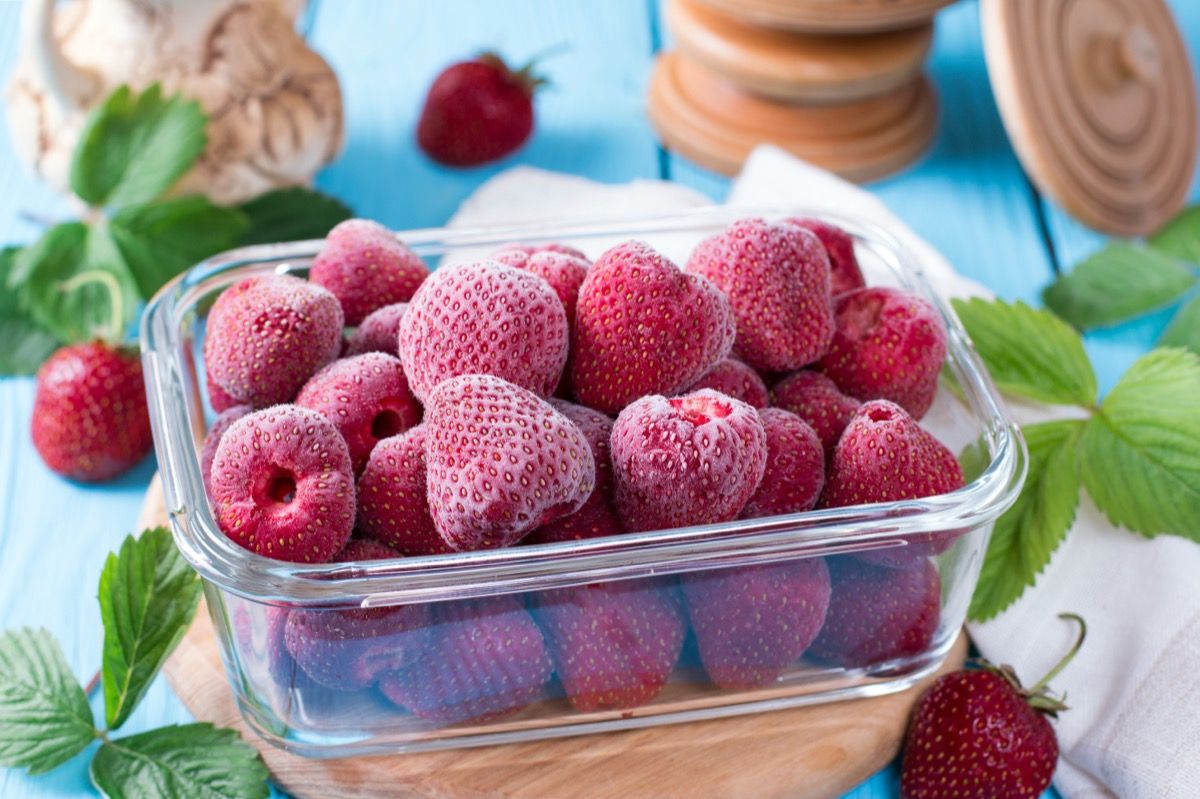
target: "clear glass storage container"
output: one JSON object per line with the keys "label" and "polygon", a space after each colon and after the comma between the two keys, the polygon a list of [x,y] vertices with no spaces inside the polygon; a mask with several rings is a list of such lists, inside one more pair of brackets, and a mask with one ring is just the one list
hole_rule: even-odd
{"label": "clear glass storage container", "polygon": [[[958,492],[926,499],[837,509],[589,540],[415,558],[309,565],[274,561],[243,550],[220,533],[205,496],[197,452],[212,414],[204,400],[202,348],[205,315],[220,291],[250,274],[305,273],[321,242],[254,246],[210,258],[167,286],[150,302],[140,334],[157,455],[175,542],[203,580],[230,686],[248,723],[271,743],[303,755],[332,757],[490,744],[682,722],[884,694],[904,689],[938,668],[962,626],[993,523],[1017,496],[1025,471],[1025,447],[957,319],[931,289],[911,255],[884,231],[859,221],[791,207],[740,209],[718,207],[647,220],[607,224],[416,230],[397,234],[431,265],[478,258],[505,244],[556,241],[579,247],[592,259],[619,240],[642,239],[682,265],[696,242],[744,216],[825,218],[850,232],[869,284],[897,285],[931,300],[944,317],[949,334],[947,362],[936,402],[922,422],[956,453],[972,446],[983,469]],[[797,655],[796,647],[834,616],[841,628]]]}

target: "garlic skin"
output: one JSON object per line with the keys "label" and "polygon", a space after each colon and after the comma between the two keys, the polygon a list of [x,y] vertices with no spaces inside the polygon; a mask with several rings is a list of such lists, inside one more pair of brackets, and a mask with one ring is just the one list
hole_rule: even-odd
{"label": "garlic skin", "polygon": [[56,5],[55,0],[25,0],[20,57],[5,98],[12,137],[20,158],[59,191],[67,191],[71,157],[88,111],[122,83],[139,91],[158,81],[166,94],[179,92],[198,101],[210,117],[207,148],[196,165],[171,190],[176,194],[203,192],[222,205],[242,201],[275,187],[309,184],[315,172],[335,157],[343,142],[343,102],[336,76],[327,63],[295,32],[295,21],[303,6],[302,0],[76,0]]}

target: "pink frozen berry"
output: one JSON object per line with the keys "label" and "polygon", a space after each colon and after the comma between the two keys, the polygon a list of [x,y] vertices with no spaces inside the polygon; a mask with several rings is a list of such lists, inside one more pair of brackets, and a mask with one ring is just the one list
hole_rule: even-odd
{"label": "pink frozen berry", "polygon": [[836,300],[836,329],[831,346],[819,364],[819,369],[831,378],[844,393],[862,400],[887,399],[900,405],[918,420],[930,407],[936,393],[939,374],[946,355],[946,331],[941,317],[929,302],[913,294],[886,287],[874,287],[847,293]]}
{"label": "pink frozen berry", "polygon": [[595,486],[584,505],[576,512],[560,518],[538,528],[525,539],[524,543],[534,544],[586,539],[621,534],[624,530],[614,505],[613,496],[614,488],[610,452],[610,441],[613,422],[609,417],[595,410],[553,398],[549,403],[577,426],[587,440],[592,453],[595,466]]}
{"label": "pink frozen berry", "polygon": [[673,395],[693,384],[730,352],[736,330],[726,295],[706,279],[683,271],[644,243],[634,241],[614,246],[597,259],[580,289],[574,327],[571,380],[575,396],[580,403],[613,415],[641,396],[653,394]]}
{"label": "pink frozen berry", "polygon": [[381,353],[368,353],[335,361],[314,375],[302,388],[295,404],[321,413],[332,422],[347,443],[356,474],[362,471],[371,452],[379,441],[401,433],[420,422],[421,408],[411,393],[399,358]]}
{"label": "pink frozen berry", "polygon": [[352,538],[334,558],[333,562],[347,562],[389,559],[403,557],[402,553],[375,539],[369,538]]}
{"label": "pink frozen berry", "polygon": [[210,473],[213,461],[221,438],[225,432],[234,422],[252,412],[253,408],[248,405],[235,405],[218,414],[203,441],[200,454],[200,462],[201,474],[207,496],[211,498]]}
{"label": "pink frozen berry", "polygon": [[352,219],[339,224],[327,234],[324,246],[312,263],[309,279],[329,290],[341,304],[347,325],[356,326],[371,313],[384,306],[408,301],[430,273],[422,260],[385,227],[370,220]]}
{"label": "pink frozen berry", "polygon": [[448,266],[434,272],[410,303],[400,324],[399,351],[414,394],[425,403],[439,383],[464,374],[490,374],[527,389],[541,396],[549,396],[557,385],[567,358],[569,346],[569,324],[560,299],[541,277],[494,262]]}
{"label": "pink frozen berry", "polygon": [[259,408],[290,402],[309,377],[339,354],[342,343],[343,313],[337,299],[322,287],[294,277],[280,275],[269,277],[252,277],[230,287],[218,297],[208,316],[204,348],[205,367],[209,375],[230,398]]}
{"label": "pink frozen berry", "polygon": [[828,255],[815,235],[793,225],[768,223],[761,219],[746,219],[701,242],[694,250],[686,267],[688,271],[706,277],[727,294],[738,327],[733,353],[746,363],[759,371],[795,370],[818,360],[826,351],[834,331]]}
{"label": "pink frozen berry", "polygon": [[515,252],[530,255],[543,252],[563,254],[587,261],[585,254],[581,251],[568,245],[555,242],[537,244],[510,244],[500,248],[493,253],[493,257],[506,253]]}
{"label": "pink frozen berry", "polygon": [[355,517],[355,491],[349,451],[337,429],[321,414],[295,406],[277,406],[252,413],[232,422],[220,440],[212,465],[210,477],[216,520],[222,531],[237,544],[266,557],[295,562],[326,562],[341,550],[350,537]]}
{"label": "pink frozen berry", "polygon": [[586,259],[561,252],[541,250],[530,253],[517,249],[500,250],[491,257],[494,261],[537,275],[546,281],[558,296],[563,305],[569,323],[574,318],[579,290],[587,274],[590,264]]}
{"label": "pink frozen berry", "polygon": [[819,499],[824,482],[825,456],[819,439],[811,427],[796,415],[777,408],[768,408],[760,412],[767,439],[767,464],[763,478],[754,494],[741,512],[741,518],[747,519],[802,512],[812,509]]}
{"label": "pink frozen berry", "polygon": [[769,396],[767,386],[757,372],[744,363],[730,356],[720,361],[684,393],[689,393],[706,388],[714,390],[740,400],[760,409],[769,405]]}
{"label": "pink frozen berry", "polygon": [[849,421],[861,403],[857,400],[842,393],[831,379],[822,373],[809,370],[802,370],[786,377],[771,389],[771,405],[795,414],[809,424],[816,432],[827,455],[831,455],[836,444]]}
{"label": "pink frozen berry", "polygon": [[399,435],[380,442],[372,452],[358,483],[358,523],[362,533],[394,548],[404,554],[413,556],[443,554],[453,551],[443,540],[435,527],[427,499],[426,440],[426,425],[421,424]]}
{"label": "pink frozen berry", "polygon": [[595,467],[587,439],[574,423],[532,392],[491,375],[465,375],[442,382],[430,395],[426,415],[426,455],[428,498],[436,529],[449,546],[458,551],[510,546],[538,527],[579,510],[591,494],[595,484]]}
{"label": "pink frozen berry", "polygon": [[346,347],[345,356],[352,356],[372,352],[381,352],[398,357],[398,340],[400,323],[408,304],[402,302],[384,306],[372,312],[362,321],[351,336]]}
{"label": "pink frozen berry", "polygon": [[716,523],[735,519],[754,493],[764,474],[767,457],[767,435],[757,410],[745,403],[707,389],[680,397],[646,396],[625,408],[614,423],[611,447],[618,513],[629,531],[646,531]]}
{"label": "pink frozen berry", "polygon": [[206,374],[205,383],[210,405],[213,411],[219,414],[242,403],[240,403],[217,384],[211,374]]}
{"label": "pink frozen berry", "polygon": [[812,218],[794,218],[785,220],[791,224],[804,228],[816,235],[826,249],[830,261],[832,292],[835,297],[856,289],[865,287],[865,282],[855,254],[853,239],[846,231],[832,224]]}

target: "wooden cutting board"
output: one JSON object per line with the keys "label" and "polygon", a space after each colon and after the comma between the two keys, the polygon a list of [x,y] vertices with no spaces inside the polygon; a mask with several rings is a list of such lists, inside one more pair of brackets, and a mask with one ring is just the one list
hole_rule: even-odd
{"label": "wooden cutting board", "polygon": [[[197,719],[235,729],[261,752],[277,784],[298,799],[466,799],[541,799],[567,797],[574,799],[693,799],[745,797],[760,799],[836,799],[895,758],[913,704],[933,677],[909,691],[883,697],[679,725],[509,745],[417,754],[323,760],[301,758],[270,746],[249,730],[242,720],[226,679],[208,609],[201,607],[193,625],[165,666],[165,675],[182,702]],[[142,527],[168,524],[158,477],[149,488],[141,519]],[[966,637],[961,635],[942,670],[957,668],[965,658]]]}

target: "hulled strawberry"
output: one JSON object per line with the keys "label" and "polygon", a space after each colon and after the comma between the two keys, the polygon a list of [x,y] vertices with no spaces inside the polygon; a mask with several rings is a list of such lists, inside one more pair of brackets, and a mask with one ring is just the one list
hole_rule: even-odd
{"label": "hulled strawberry", "polygon": [[831,269],[831,284],[834,297],[865,286],[865,282],[855,254],[853,240],[847,232],[832,224],[812,218],[794,218],[785,220],[791,224],[801,227],[815,234],[824,246],[828,255]]}
{"label": "hulled strawberry", "polygon": [[839,439],[861,402],[842,393],[830,378],[817,371],[803,370],[787,376],[771,389],[771,405],[795,414],[809,424],[818,435],[827,456],[831,456]]}

